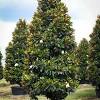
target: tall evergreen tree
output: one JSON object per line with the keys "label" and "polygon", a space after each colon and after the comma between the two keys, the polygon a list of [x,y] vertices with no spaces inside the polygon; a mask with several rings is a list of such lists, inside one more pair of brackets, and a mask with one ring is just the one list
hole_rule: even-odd
{"label": "tall evergreen tree", "polygon": [[76,54],[77,52],[77,58],[79,69],[79,76],[80,80],[79,78],[81,84],[82,83],[88,82],[88,57],[89,45],[88,41],[84,38],[83,39],[78,46],[77,49]]}
{"label": "tall evergreen tree", "polygon": [[4,74],[4,78],[8,81],[12,81],[12,75],[14,72],[12,70],[13,65],[14,66],[13,53],[13,47],[12,42],[9,42],[9,44],[7,48],[6,49],[6,56],[5,65]]}
{"label": "tall evergreen tree", "polygon": [[24,63],[25,52],[24,54],[26,48],[27,38],[28,31],[26,22],[25,21],[25,20],[20,19],[16,26],[14,33],[13,31],[13,36],[12,43],[10,43],[6,50],[6,66],[5,71],[6,69],[5,73],[6,71],[5,75],[6,73],[6,79],[12,83],[15,84],[13,83],[21,84],[21,79],[24,67],[23,65]]}
{"label": "tall evergreen tree", "polygon": [[92,84],[96,86],[96,92],[98,97],[100,98],[100,16],[98,16],[96,22],[96,24],[93,30],[93,32],[90,36],[91,40],[90,41],[89,56],[90,65],[89,68],[90,74],[89,72],[90,76],[90,79],[92,83]]}
{"label": "tall evergreen tree", "polygon": [[72,26],[72,22],[70,21],[70,17],[68,14],[68,10],[66,6],[60,1],[62,0],[38,0],[38,4],[39,4],[37,11],[34,16],[32,21],[30,25],[30,35],[28,39],[28,46],[29,46],[26,52],[27,57],[26,57],[25,61],[27,66],[26,69],[29,69],[28,67],[30,66],[30,71],[32,72],[28,72],[24,73],[23,78],[23,83],[26,82],[26,84],[30,90],[30,93],[32,98],[36,95],[37,95],[41,94],[46,96],[52,100],[60,100],[64,98],[68,95],[67,87],[66,86],[70,85],[70,87],[75,87],[77,83],[77,78],[76,74],[77,70],[75,65],[75,61],[74,59],[75,57],[74,50],[76,46]]}
{"label": "tall evergreen tree", "polygon": [[3,70],[2,61],[1,63],[2,59],[2,55],[0,50],[0,79],[4,78],[3,77]]}

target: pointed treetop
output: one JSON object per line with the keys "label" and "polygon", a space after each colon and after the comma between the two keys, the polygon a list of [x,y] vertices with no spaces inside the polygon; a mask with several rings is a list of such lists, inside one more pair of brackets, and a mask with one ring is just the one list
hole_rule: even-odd
{"label": "pointed treetop", "polygon": [[19,19],[19,20],[16,25],[18,27],[16,28],[21,28],[26,27],[26,23],[25,19]]}
{"label": "pointed treetop", "polygon": [[93,33],[91,35],[90,33],[90,38],[94,37],[94,35],[98,37],[98,34],[100,34],[99,29],[100,31],[100,15],[98,15],[97,18],[95,26],[93,29]]}
{"label": "pointed treetop", "polygon": [[38,0],[39,9],[42,9],[40,10],[45,11],[49,8],[55,8],[56,5],[60,2],[62,1],[60,0]]}

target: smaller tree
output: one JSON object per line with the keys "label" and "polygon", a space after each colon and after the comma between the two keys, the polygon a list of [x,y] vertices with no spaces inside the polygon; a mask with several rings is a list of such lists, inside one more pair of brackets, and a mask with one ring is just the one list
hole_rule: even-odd
{"label": "smaller tree", "polygon": [[6,62],[5,71],[6,69],[5,74],[6,76],[4,77],[8,80],[6,81],[10,81],[11,84],[17,84],[21,85],[21,80],[24,68],[24,62],[25,52],[27,39],[28,27],[25,20],[20,19],[16,26],[15,30],[12,35],[13,35],[12,40],[11,44],[10,42],[9,45],[6,50]]}
{"label": "smaller tree", "polygon": [[6,80],[11,82],[12,81],[12,77],[13,71],[12,70],[12,66],[14,66],[13,53],[13,46],[12,42],[9,42],[9,44],[7,48],[6,49],[6,58],[5,63],[4,76]]}
{"label": "smaller tree", "polygon": [[79,70],[79,77],[80,83],[84,83],[88,81],[88,71],[87,73],[88,67],[88,52],[89,46],[88,42],[84,37],[83,40],[82,40],[77,48],[76,52],[78,53],[76,53],[77,59]]}
{"label": "smaller tree", "polygon": [[0,79],[4,78],[3,77],[3,68],[1,60],[2,60],[2,55],[0,51]]}
{"label": "smaller tree", "polygon": [[96,86],[96,91],[97,97],[99,97],[100,99],[100,16],[98,16],[95,27],[94,26],[93,32],[90,36],[91,39],[90,40],[89,55],[89,71],[90,79],[92,83],[92,84]]}

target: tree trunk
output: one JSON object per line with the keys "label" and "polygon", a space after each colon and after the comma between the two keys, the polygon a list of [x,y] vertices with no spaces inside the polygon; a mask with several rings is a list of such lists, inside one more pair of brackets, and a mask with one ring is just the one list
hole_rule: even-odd
{"label": "tree trunk", "polygon": [[96,94],[97,98],[100,98],[100,85],[96,86]]}

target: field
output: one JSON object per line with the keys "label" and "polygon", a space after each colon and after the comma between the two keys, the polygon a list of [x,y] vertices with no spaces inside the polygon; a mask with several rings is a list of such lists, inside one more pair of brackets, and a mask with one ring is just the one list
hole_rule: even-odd
{"label": "field", "polygon": [[80,85],[76,91],[74,92],[76,93],[72,93],[72,94],[68,96],[66,100],[100,100],[100,99],[96,99],[96,96],[94,87],[91,87],[93,86],[86,84],[82,84],[84,85]]}
{"label": "field", "polygon": [[[68,100],[100,100],[100,99],[97,99],[95,95],[95,91],[94,87],[90,86],[92,85],[85,84],[84,85],[80,85],[76,91],[74,92],[76,93],[72,93],[65,99]],[[12,95],[11,90],[11,85],[8,84],[10,83],[8,83],[3,79],[4,80],[0,81],[0,100],[30,100],[28,95],[22,95],[16,96]],[[47,100],[45,97],[41,96],[37,97],[40,99],[38,100]]]}

